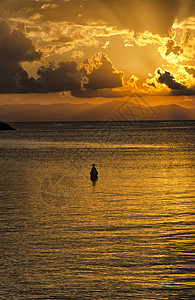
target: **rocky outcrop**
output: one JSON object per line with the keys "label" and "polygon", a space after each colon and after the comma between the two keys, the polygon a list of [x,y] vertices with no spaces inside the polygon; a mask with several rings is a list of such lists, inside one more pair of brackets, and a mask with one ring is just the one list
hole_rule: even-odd
{"label": "rocky outcrop", "polygon": [[17,130],[13,128],[9,125],[3,122],[0,122],[0,131],[9,130]]}

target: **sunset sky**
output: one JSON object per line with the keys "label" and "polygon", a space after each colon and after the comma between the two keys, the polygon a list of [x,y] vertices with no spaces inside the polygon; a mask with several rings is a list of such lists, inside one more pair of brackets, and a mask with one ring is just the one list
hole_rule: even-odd
{"label": "sunset sky", "polygon": [[[36,104],[49,105],[59,103],[73,103],[72,109],[78,110],[78,105],[85,103],[99,105],[109,102],[141,99],[141,105],[155,106],[176,104],[190,110],[195,110],[195,66],[194,62],[195,44],[195,0],[78,0],[56,0],[52,1],[38,0],[0,0],[0,110],[4,111],[6,105]],[[8,113],[4,119],[12,120]],[[3,119],[1,112],[0,119]]]}

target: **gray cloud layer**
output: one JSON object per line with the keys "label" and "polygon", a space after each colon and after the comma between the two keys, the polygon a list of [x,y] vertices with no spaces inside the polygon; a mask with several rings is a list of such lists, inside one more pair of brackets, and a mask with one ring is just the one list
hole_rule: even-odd
{"label": "gray cloud layer", "polygon": [[195,95],[195,87],[187,88],[186,86],[179,83],[175,81],[175,79],[171,74],[170,72],[166,71],[164,73],[159,70],[158,69],[158,74],[160,75],[158,79],[158,82],[162,84],[164,84],[171,89],[171,94],[176,96],[183,95]]}

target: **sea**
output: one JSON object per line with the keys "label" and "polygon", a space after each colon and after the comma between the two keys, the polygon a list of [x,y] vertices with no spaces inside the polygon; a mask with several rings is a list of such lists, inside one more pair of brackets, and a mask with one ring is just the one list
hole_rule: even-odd
{"label": "sea", "polygon": [[[194,252],[195,174],[194,170],[195,154],[195,121],[145,121],[127,122],[108,121],[106,122],[44,122],[8,123],[18,130],[0,132],[0,299],[26,300],[33,299],[136,299],[194,299]],[[97,181],[91,182],[89,173],[94,163],[99,173]]]}

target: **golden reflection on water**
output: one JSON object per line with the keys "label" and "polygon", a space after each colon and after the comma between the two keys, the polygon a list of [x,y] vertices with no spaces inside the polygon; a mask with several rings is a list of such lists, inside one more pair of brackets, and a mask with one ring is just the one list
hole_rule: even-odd
{"label": "golden reflection on water", "polygon": [[[175,153],[171,163],[170,162],[169,153],[162,152],[160,157],[142,159],[139,155],[136,159],[131,152],[126,155],[132,159],[130,160],[118,157],[118,161],[114,160],[107,163],[103,160],[98,169],[100,175],[95,187],[89,179],[89,166],[88,162],[81,161],[82,169],[82,178],[78,178],[77,169],[69,169],[65,162],[54,169],[55,163],[49,168],[35,168],[31,188],[34,194],[29,203],[30,210],[29,214],[30,222],[34,229],[28,227],[24,236],[26,246],[28,244],[26,255],[32,259],[32,264],[27,277],[30,282],[38,281],[47,283],[47,288],[54,288],[52,281],[65,284],[67,288],[73,285],[86,286],[90,289],[99,289],[102,284],[108,289],[112,288],[112,283],[120,282],[122,290],[127,283],[129,290],[132,286],[141,289],[164,289],[191,285],[192,276],[190,272],[192,265],[188,259],[188,254],[186,249],[190,249],[193,242],[192,236],[187,233],[191,230],[192,216],[191,212],[193,179],[189,174],[189,157],[185,156],[181,162],[179,153]],[[52,203],[45,203],[37,193],[37,187],[46,174],[57,174],[59,178],[63,173],[65,169],[67,174],[56,189],[64,190],[64,194]],[[186,274],[181,273],[182,268],[186,268]],[[74,197],[70,198],[70,189]],[[34,263],[41,256],[41,261]],[[177,169],[169,166],[177,165]]]}
{"label": "golden reflection on water", "polygon": [[[79,157],[77,150],[50,151],[41,153],[36,158],[33,151],[31,158],[26,161],[4,161],[2,166],[5,171],[5,178],[9,178],[13,185],[10,190],[10,181],[4,180],[3,185],[9,192],[1,204],[4,218],[3,231],[4,236],[2,258],[5,263],[6,275],[3,279],[7,289],[3,293],[9,296],[9,291],[16,291],[16,299],[23,297],[29,299],[86,299],[177,299],[189,299],[192,293],[193,247],[194,180],[193,173],[193,154],[182,146],[151,147],[146,149],[144,147],[125,149],[120,144],[120,149],[114,151],[107,149],[80,150]],[[91,165],[95,160],[100,177],[94,186],[90,180],[89,175]],[[7,263],[9,257],[11,264]],[[10,275],[12,282],[10,286]]]}

